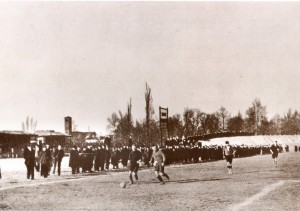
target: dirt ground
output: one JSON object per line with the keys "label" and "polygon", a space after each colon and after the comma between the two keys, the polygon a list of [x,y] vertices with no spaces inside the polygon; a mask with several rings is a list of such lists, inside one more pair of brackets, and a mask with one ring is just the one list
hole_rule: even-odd
{"label": "dirt ground", "polygon": [[[99,174],[71,175],[70,169],[65,166],[61,177],[53,175],[46,179],[36,175],[36,180],[29,180],[25,179],[26,174],[25,169],[3,172],[3,178],[0,182],[0,209],[27,210],[276,210],[300,210],[300,152],[279,153],[278,167],[273,166],[271,155],[265,155],[246,158],[234,159],[233,164],[233,174],[228,176],[225,161],[220,161],[196,164],[166,166],[166,171],[172,179],[164,185],[160,185],[154,175],[153,169],[143,169],[139,171],[139,181],[132,185],[128,185],[128,173],[113,171]],[[119,188],[122,181],[127,181],[127,188]],[[1,160],[2,167],[5,160]]]}

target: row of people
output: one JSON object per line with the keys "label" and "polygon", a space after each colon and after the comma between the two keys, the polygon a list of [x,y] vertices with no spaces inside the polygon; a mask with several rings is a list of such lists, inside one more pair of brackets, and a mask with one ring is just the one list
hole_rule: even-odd
{"label": "row of people", "polygon": [[72,170],[72,174],[80,173],[80,167],[82,173],[87,172],[92,172],[93,167],[95,171],[100,171],[109,170],[111,164],[114,169],[118,169],[120,160],[124,168],[125,166],[126,168],[129,157],[131,150],[127,145],[121,148],[111,148],[106,145],[100,145],[93,148],[91,145],[90,145],[85,148],[81,148],[77,146],[73,146],[70,151],[70,155],[69,166]]}
{"label": "row of people", "polygon": [[[119,162],[125,167],[127,167],[130,152],[132,151],[131,147],[125,146],[121,148],[110,148],[106,145],[93,146],[90,145],[82,149],[79,147],[73,146],[70,151],[69,165],[72,170],[72,174],[80,173],[80,168],[82,173],[87,172],[109,170],[111,164],[113,169],[119,169]],[[51,149],[47,144],[40,150],[33,144],[29,144],[24,150],[25,164],[27,168],[27,178],[34,179],[34,168],[41,173],[41,176],[48,177],[53,166],[53,175],[57,167],[59,176],[61,172],[61,162],[64,155],[64,151],[60,145]],[[201,147],[197,144],[193,146],[187,145],[175,145],[162,147],[161,150],[166,156],[165,164],[188,163],[193,163],[219,160],[223,159],[223,147],[215,145]],[[243,146],[234,146],[236,152],[234,157],[244,157],[262,154],[269,153],[270,146]],[[153,151],[151,147],[140,147],[136,149],[141,152],[141,159],[144,164],[149,167],[151,164],[150,162]],[[282,147],[280,147],[280,151],[282,151]]]}
{"label": "row of people", "polygon": [[[79,173],[80,167],[83,172],[92,172],[93,166],[95,171],[109,170],[110,164],[114,170],[119,168],[119,163],[121,163],[123,167],[127,167],[128,158],[131,151],[131,147],[125,146],[121,148],[110,148],[106,145],[100,145],[93,148],[92,145],[82,149],[75,146],[71,149],[69,166],[72,168],[72,174]],[[196,145],[192,146],[188,145],[175,145],[171,146],[165,146],[161,148],[166,156],[166,165],[179,163],[183,164],[188,163],[193,163],[221,160],[223,159],[223,146],[211,145],[213,146],[202,146]],[[234,147],[236,152],[234,157],[245,157],[271,153],[270,152],[270,146],[247,146],[243,145],[241,146],[235,145]],[[138,147],[137,150],[141,151],[142,159],[141,159],[145,166],[150,166],[150,161],[153,150],[149,147]],[[280,145],[280,152],[282,151],[282,147]]]}
{"label": "row of people", "polygon": [[59,145],[51,150],[49,145],[47,144],[41,147],[41,151],[38,146],[34,143],[30,143],[25,147],[23,156],[24,156],[26,168],[27,168],[27,179],[34,179],[34,176],[35,170],[39,172],[40,172],[41,176],[45,177],[46,179],[49,175],[51,170],[51,168],[54,164],[53,171],[54,174],[57,166],[57,170],[59,177],[61,173],[61,163],[64,156],[64,151],[60,145]]}
{"label": "row of people", "polygon": [[295,152],[299,151],[300,153],[300,146],[294,146],[294,150]]}

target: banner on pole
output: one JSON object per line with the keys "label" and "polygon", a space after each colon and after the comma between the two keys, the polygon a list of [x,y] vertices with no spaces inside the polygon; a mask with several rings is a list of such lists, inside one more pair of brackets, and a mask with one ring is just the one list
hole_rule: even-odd
{"label": "banner on pole", "polygon": [[160,122],[167,122],[168,118],[168,108],[164,108],[160,107]]}
{"label": "banner on pole", "polygon": [[165,108],[159,107],[159,112],[160,126],[161,140],[161,144],[162,146],[164,141],[165,142],[168,138],[169,137],[168,132],[168,108]]}

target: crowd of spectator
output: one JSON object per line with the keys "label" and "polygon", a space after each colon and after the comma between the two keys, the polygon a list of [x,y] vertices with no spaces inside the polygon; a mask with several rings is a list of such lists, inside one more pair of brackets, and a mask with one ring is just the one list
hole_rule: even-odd
{"label": "crowd of spectator", "polygon": [[[131,146],[126,145],[119,147],[111,147],[105,144],[88,144],[82,147],[73,145],[70,149],[63,149],[61,145],[51,147],[47,144],[41,147],[38,146],[34,143],[30,143],[24,150],[24,154],[25,164],[27,168],[27,178],[34,179],[34,170],[38,172],[45,178],[49,176],[51,172],[51,170],[54,175],[56,168],[59,176],[61,173],[61,162],[64,156],[69,156],[69,166],[71,169],[72,174],[100,171],[105,171],[127,167],[128,160],[131,150]],[[166,156],[165,165],[178,164],[184,164],[204,162],[215,161],[224,159],[223,154],[223,145],[208,145],[207,142],[203,146],[201,142],[186,140],[179,142],[169,140],[161,148]],[[235,156],[237,158],[268,154],[270,153],[270,145],[264,145],[251,146],[245,145],[233,145],[236,151]],[[143,154],[141,161],[144,166],[149,167],[152,165],[151,158],[153,152],[151,147],[147,147],[139,144],[137,149]],[[287,145],[281,146],[279,152],[288,152],[289,148]],[[298,151],[298,147],[295,145],[295,151]],[[65,153],[66,151],[70,153]]]}
{"label": "crowd of spectator", "polygon": [[[72,174],[96,171],[103,171],[113,169],[118,169],[121,167],[127,167],[128,157],[131,150],[131,146],[114,147],[110,147],[106,145],[89,145],[82,148],[77,146],[73,146],[70,152],[70,160],[69,165],[72,170]],[[223,154],[222,152],[223,146],[217,145],[209,145],[203,146],[198,142],[196,143],[189,143],[170,145],[170,144],[160,147],[166,156],[166,165],[175,164],[184,164],[223,160]],[[233,145],[236,151],[236,158],[253,156],[257,155],[270,154],[270,146],[268,145],[261,146]],[[150,167],[151,165],[152,147],[138,146],[138,150],[142,153],[142,162],[144,166]],[[280,146],[280,152],[289,152],[288,146]]]}

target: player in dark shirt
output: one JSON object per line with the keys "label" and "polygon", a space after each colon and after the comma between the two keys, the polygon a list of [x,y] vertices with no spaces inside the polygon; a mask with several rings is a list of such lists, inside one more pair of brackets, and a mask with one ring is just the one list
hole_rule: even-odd
{"label": "player in dark shirt", "polygon": [[139,162],[142,158],[142,154],[138,149],[137,151],[136,145],[132,145],[132,150],[129,155],[128,165],[129,175],[130,181],[132,185],[133,183],[132,173],[133,174],[134,174],[136,180],[138,180],[138,176],[137,174],[139,167],[139,165],[138,160]]}
{"label": "player in dark shirt", "polygon": [[275,145],[274,143],[270,148],[270,151],[272,155],[273,161],[276,168],[277,166],[277,160],[279,149],[279,144],[278,146],[277,141],[275,141]]}

